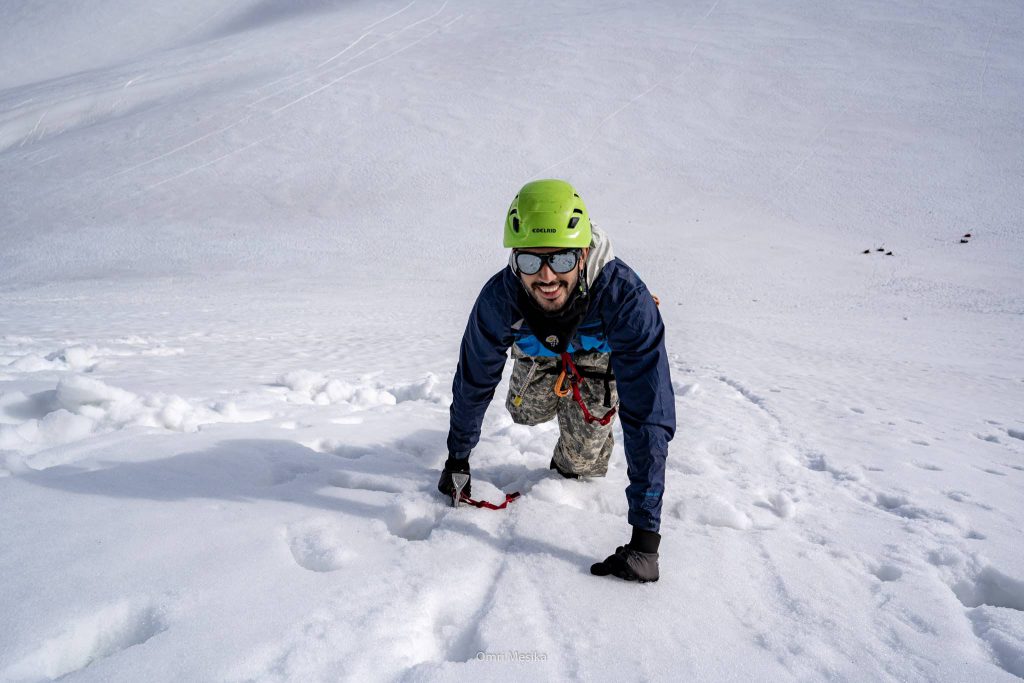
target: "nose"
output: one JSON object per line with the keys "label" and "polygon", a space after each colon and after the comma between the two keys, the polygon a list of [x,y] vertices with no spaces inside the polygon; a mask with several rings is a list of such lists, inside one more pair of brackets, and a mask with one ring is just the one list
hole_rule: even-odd
{"label": "nose", "polygon": [[543,281],[548,282],[552,280],[556,280],[557,276],[551,268],[549,263],[545,261],[542,265],[541,269],[537,274]]}

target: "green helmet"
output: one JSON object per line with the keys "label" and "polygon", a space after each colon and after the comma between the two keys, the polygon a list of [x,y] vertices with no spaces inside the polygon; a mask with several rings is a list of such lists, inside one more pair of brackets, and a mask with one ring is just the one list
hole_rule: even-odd
{"label": "green helmet", "polygon": [[573,187],[565,181],[553,179],[528,182],[516,196],[507,213],[504,232],[504,248],[522,248],[539,247],[588,248],[591,243],[591,225],[587,209]]}

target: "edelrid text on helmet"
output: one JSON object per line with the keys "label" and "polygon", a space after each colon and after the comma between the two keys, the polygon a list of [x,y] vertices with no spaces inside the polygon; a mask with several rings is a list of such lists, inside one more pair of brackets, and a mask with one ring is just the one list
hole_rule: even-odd
{"label": "edelrid text on helmet", "polygon": [[591,242],[591,225],[587,209],[573,186],[563,180],[548,179],[530,182],[524,185],[512,202],[506,217],[503,243],[505,248],[555,247],[566,248],[588,248]]}

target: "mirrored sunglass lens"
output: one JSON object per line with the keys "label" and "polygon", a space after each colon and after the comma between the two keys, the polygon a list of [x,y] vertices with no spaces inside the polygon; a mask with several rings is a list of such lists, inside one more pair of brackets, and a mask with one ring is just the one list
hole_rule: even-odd
{"label": "mirrored sunglass lens", "polygon": [[577,260],[576,252],[566,252],[564,253],[558,253],[551,256],[549,262],[553,271],[557,273],[566,273],[572,270],[576,266]]}
{"label": "mirrored sunglass lens", "polygon": [[517,253],[516,260],[519,270],[524,273],[530,275],[537,273],[541,268],[542,262],[542,258],[537,255],[526,253]]}

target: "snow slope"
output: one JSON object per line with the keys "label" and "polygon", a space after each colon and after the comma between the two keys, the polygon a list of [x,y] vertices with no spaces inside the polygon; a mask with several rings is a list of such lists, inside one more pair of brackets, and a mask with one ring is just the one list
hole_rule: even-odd
{"label": "snow slope", "polygon": [[[234,0],[161,4],[98,0],[87,8],[45,1],[0,6],[0,394],[0,680],[450,680],[467,678],[622,680],[1013,680],[1024,675],[1024,50],[1024,4],[1009,2],[884,3],[466,0]],[[511,489],[525,494],[505,512],[448,509],[433,488],[444,454],[450,384],[465,318],[483,280],[504,264],[499,227],[509,199],[525,180],[556,175],[574,182],[615,247],[662,299],[680,423],[670,454],[659,583],[639,586],[589,576],[588,567],[627,539],[624,454],[618,445],[608,478],[578,482],[555,479],[545,470],[558,430],[512,425],[500,386],[473,459],[475,495],[497,501]]]}

